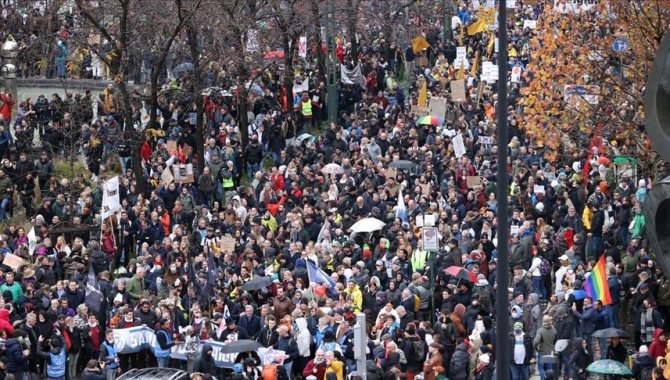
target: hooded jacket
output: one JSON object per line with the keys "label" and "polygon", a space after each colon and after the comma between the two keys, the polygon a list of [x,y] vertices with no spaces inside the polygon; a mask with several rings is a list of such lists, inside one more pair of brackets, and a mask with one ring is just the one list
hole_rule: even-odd
{"label": "hooded jacket", "polygon": [[9,316],[9,312],[8,310],[3,308],[4,309],[0,309],[0,330],[4,330],[6,333],[8,337],[13,335],[15,329],[11,323]]}
{"label": "hooded jacket", "polygon": [[661,356],[665,356],[667,343],[661,340],[660,338],[664,330],[660,328],[656,328],[653,337],[651,345],[650,344],[648,353],[650,357],[655,358]]}
{"label": "hooded jacket", "polygon": [[297,346],[298,346],[299,356],[304,357],[309,357],[310,355],[311,334],[308,328],[308,324],[306,318],[297,318],[296,322],[298,333],[296,340]]}
{"label": "hooded jacket", "polygon": [[203,345],[201,352],[194,365],[193,372],[199,372],[205,374],[215,375],[216,371],[216,367],[212,356],[210,352],[213,350],[212,346],[207,343]]}

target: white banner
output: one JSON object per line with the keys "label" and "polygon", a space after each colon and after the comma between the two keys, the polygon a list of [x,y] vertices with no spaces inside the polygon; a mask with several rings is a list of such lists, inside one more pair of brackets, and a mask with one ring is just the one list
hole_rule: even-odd
{"label": "white banner", "polygon": [[119,180],[118,176],[116,176],[104,182],[103,187],[102,214],[102,218],[103,220],[114,214],[117,211],[121,209],[119,190]]}
{"label": "white banner", "polygon": [[301,83],[296,83],[294,80],[293,89],[293,93],[299,95],[303,94],[301,93],[309,91],[309,78],[305,78],[303,82]]}
{"label": "white banner", "polygon": [[457,158],[459,158],[466,154],[466,148],[464,144],[463,138],[461,134],[457,134],[452,141],[453,141],[454,147],[454,152]]}
{"label": "white banner", "polygon": [[118,329],[114,329],[114,344],[115,348],[119,354],[124,354],[135,353],[143,350],[152,348],[155,344],[156,339],[154,331],[147,327],[131,327],[133,328]]}
{"label": "white banner", "polygon": [[307,54],[307,37],[302,35],[299,39],[298,52],[300,57],[302,58],[306,58]]}
{"label": "white banner", "polygon": [[341,82],[347,84],[358,84],[362,86],[365,84],[364,78],[361,69],[360,65],[358,65],[351,70],[347,69],[346,66],[341,64]]}
{"label": "white banner", "polygon": [[257,31],[253,29],[251,29],[247,31],[247,37],[246,50],[250,52],[256,52],[260,50]]}

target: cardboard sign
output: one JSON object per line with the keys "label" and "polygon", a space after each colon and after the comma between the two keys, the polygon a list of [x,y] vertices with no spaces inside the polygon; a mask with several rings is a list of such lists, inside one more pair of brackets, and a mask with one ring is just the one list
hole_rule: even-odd
{"label": "cardboard sign", "polygon": [[19,267],[26,264],[25,260],[16,255],[9,253],[7,254],[6,254],[2,263],[7,266],[11,268],[12,268],[13,271],[17,271]]}
{"label": "cardboard sign", "polygon": [[511,228],[511,235],[518,235],[519,231],[519,226],[517,225],[512,225]]}
{"label": "cardboard sign", "polygon": [[226,252],[224,253],[231,252],[229,253],[235,252],[235,241],[232,237],[226,236],[221,238],[221,244],[222,252]]}
{"label": "cardboard sign", "polygon": [[543,193],[544,195],[545,191],[545,187],[541,185],[534,185],[533,193],[534,192],[536,194]]}
{"label": "cardboard sign", "polygon": [[481,177],[479,176],[466,176],[466,181],[468,188],[474,188],[477,186],[481,186]]}
{"label": "cardboard sign", "polygon": [[191,146],[187,144],[183,144],[182,149],[182,155],[183,153],[184,157],[188,157],[191,156],[192,151],[192,147]]}
{"label": "cardboard sign", "polygon": [[397,172],[395,168],[387,168],[385,172],[386,174],[386,179],[391,178],[395,179],[397,175]]}
{"label": "cardboard sign", "polygon": [[495,0],[487,0],[486,3],[486,7],[489,8],[495,8]]}
{"label": "cardboard sign", "polygon": [[176,152],[177,152],[177,142],[173,140],[168,140],[167,143],[167,149],[168,153],[172,154]]}
{"label": "cardboard sign", "polygon": [[429,104],[430,114],[439,118],[444,119],[446,114],[447,108],[447,99],[439,97],[432,97]]}
{"label": "cardboard sign", "polygon": [[167,186],[168,185],[174,181],[174,177],[172,174],[171,170],[164,169],[161,175],[161,179],[163,183]]}
{"label": "cardboard sign", "polygon": [[511,9],[509,8],[513,9],[516,8],[516,0],[506,0],[506,8]]}
{"label": "cardboard sign", "polygon": [[175,183],[183,184],[184,183],[191,183],[195,181],[194,177],[193,164],[179,164],[172,166],[172,170]]}
{"label": "cardboard sign", "polygon": [[451,96],[453,100],[457,101],[459,100],[464,101],[467,99],[466,94],[465,84],[464,80],[454,80],[450,82],[451,92]]}

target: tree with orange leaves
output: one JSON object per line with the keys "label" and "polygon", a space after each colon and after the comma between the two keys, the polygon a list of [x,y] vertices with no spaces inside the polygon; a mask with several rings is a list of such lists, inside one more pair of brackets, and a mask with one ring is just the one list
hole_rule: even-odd
{"label": "tree with orange leaves", "polygon": [[[524,76],[519,105],[522,111],[518,121],[528,137],[538,145],[547,147],[545,157],[553,163],[560,155],[579,156],[586,151],[598,123],[602,123],[603,151],[598,153],[610,156],[627,155],[637,159],[639,170],[645,175],[656,176],[658,160],[644,132],[643,92],[646,78],[663,35],[670,25],[670,15],[665,0],[610,2],[602,1],[588,11],[571,12],[548,5],[538,22],[535,36],[531,42],[533,57]],[[627,40],[627,50],[620,52],[613,51],[613,41],[618,38]]]}

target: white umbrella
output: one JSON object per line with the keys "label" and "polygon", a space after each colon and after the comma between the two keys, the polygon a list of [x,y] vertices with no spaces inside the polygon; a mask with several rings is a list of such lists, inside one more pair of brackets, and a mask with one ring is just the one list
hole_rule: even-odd
{"label": "white umbrella", "polygon": [[344,169],[339,165],[335,163],[331,163],[326,165],[322,168],[321,172],[325,174],[342,174],[344,173]]}
{"label": "white umbrella", "polygon": [[351,226],[350,230],[357,233],[362,233],[371,232],[375,231],[380,230],[386,226],[384,222],[375,218],[365,218],[360,220]]}
{"label": "white umbrella", "polygon": [[304,133],[302,134],[295,139],[298,141],[302,141],[308,139],[312,139],[314,136],[310,134],[306,133]]}

